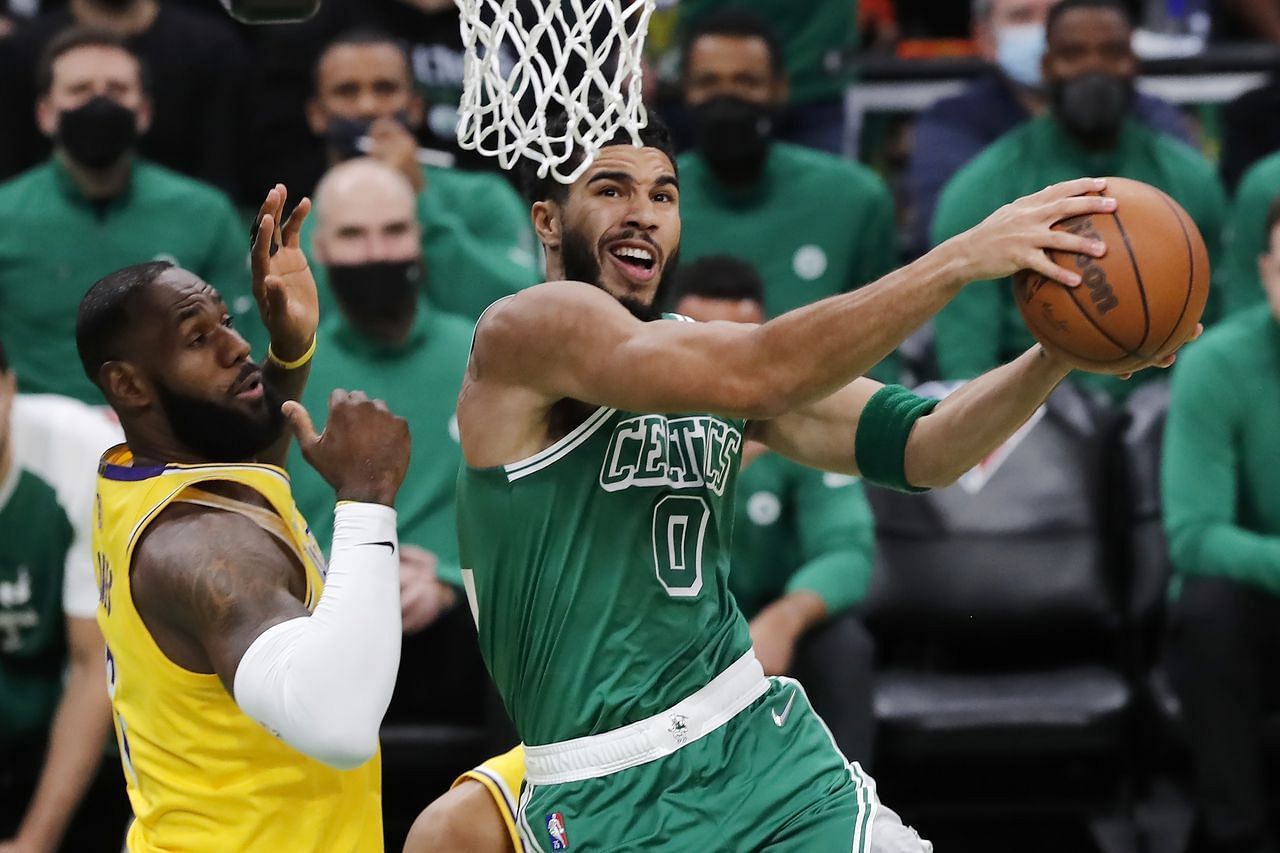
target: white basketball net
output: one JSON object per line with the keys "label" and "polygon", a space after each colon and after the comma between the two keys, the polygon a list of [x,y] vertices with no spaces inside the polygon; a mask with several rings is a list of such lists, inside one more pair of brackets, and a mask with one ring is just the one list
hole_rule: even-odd
{"label": "white basketball net", "polygon": [[[655,0],[455,0],[461,11],[461,29],[465,51],[465,83],[459,110],[458,137],[461,147],[497,158],[504,169],[511,169],[522,156],[538,163],[538,174],[571,184],[590,164],[600,149],[622,129],[629,132],[635,145],[648,119],[641,98],[641,53]],[[548,126],[558,113],[568,114],[566,132],[552,135]],[[570,165],[580,151],[581,161]]]}

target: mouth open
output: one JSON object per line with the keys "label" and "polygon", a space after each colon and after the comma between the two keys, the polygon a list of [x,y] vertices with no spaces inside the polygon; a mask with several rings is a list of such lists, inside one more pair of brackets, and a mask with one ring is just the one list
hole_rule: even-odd
{"label": "mouth open", "polygon": [[657,254],[655,250],[641,244],[628,242],[615,245],[608,250],[608,254],[613,263],[629,278],[635,282],[646,283],[654,279],[657,271]]}
{"label": "mouth open", "polygon": [[261,399],[264,395],[264,389],[262,381],[261,371],[255,369],[236,382],[230,393],[238,399],[249,401]]}

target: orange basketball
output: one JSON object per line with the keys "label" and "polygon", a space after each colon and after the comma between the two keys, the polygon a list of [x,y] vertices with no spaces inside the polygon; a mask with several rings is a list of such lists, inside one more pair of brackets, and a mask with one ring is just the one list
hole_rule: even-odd
{"label": "orange basketball", "polygon": [[1053,227],[1104,241],[1108,250],[1104,258],[1050,252],[1055,263],[1082,274],[1084,284],[1072,289],[1029,270],[1014,279],[1014,295],[1026,325],[1041,344],[1083,370],[1099,373],[1127,373],[1149,365],[1178,349],[1193,333],[1205,307],[1209,289],[1210,267],[1204,240],[1188,214],[1169,196],[1148,184],[1121,178],[1108,178],[1105,194],[1118,200],[1116,213],[1074,217]]}

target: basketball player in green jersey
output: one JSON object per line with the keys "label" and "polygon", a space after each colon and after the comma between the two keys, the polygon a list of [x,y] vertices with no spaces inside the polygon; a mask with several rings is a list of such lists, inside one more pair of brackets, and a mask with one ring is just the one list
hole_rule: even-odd
{"label": "basketball player in green jersey", "polygon": [[950,483],[1013,433],[1066,375],[1069,367],[1038,348],[963,387],[940,404],[861,377],[970,281],[1001,277],[1027,267],[1075,287],[1080,276],[1051,262],[1044,248],[1099,257],[1106,247],[1050,227],[1063,218],[1114,211],[1114,200],[1093,196],[1106,182],[1089,178],[1062,184],[1004,207],[983,223],[874,285],[791,312],[761,326],[684,322],[654,314],[655,300],[676,259],[680,242],[679,181],[665,131],[651,124],[638,147],[619,135],[572,185],[533,181],[533,222],[547,255],[549,281],[492,305],[480,320],[457,411],[465,463],[459,479],[458,514],[463,574],[483,653],[525,745],[526,776],[518,811],[527,844],[538,850],[841,851],[919,853],[933,849],[878,801],[872,779],[840,755],[796,681],[765,677],[752,652],[748,628],[727,588],[735,479],[747,435],[799,462],[909,490]]}

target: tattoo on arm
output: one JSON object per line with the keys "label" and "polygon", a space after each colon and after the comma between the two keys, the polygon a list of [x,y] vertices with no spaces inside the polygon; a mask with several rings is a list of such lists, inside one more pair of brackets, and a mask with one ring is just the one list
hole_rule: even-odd
{"label": "tattoo on arm", "polygon": [[305,581],[300,565],[273,538],[246,518],[222,511],[176,505],[166,509],[147,532],[137,549],[131,574],[133,595],[138,611],[161,648],[174,663],[197,672],[216,673],[230,692],[240,659],[249,646],[268,627],[309,613],[304,606]]}

